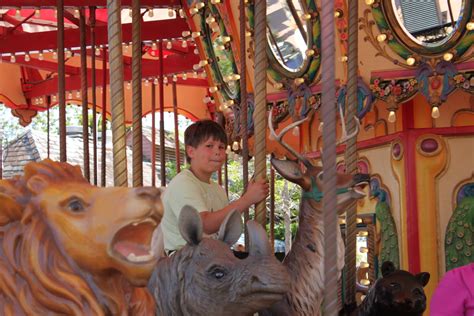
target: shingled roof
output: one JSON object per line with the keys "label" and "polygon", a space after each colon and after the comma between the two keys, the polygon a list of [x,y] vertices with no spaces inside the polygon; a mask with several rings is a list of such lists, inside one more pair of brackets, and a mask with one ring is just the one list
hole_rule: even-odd
{"label": "shingled roof", "polygon": [[[16,175],[22,175],[24,166],[29,162],[34,161],[39,161],[48,158],[47,147],[47,134],[40,131],[28,130],[5,146],[3,153],[3,178],[10,178]],[[83,143],[82,138],[67,136],[67,159],[68,163],[80,166],[83,170]],[[113,186],[113,155],[111,143],[107,141],[106,150],[106,186]],[[50,135],[50,153],[49,158],[53,160],[59,161],[59,135]],[[143,162],[143,181],[145,186],[151,185],[152,175],[150,162]],[[132,184],[132,151],[127,147],[128,182],[130,187]],[[101,156],[101,152],[99,148],[98,153],[98,184],[100,184]],[[159,162],[156,166],[155,184],[160,184],[159,175]],[[92,159],[90,157],[91,183],[92,181],[92,170],[93,166]],[[91,157],[92,157],[92,142],[89,143]],[[100,140],[98,145],[100,147]]]}

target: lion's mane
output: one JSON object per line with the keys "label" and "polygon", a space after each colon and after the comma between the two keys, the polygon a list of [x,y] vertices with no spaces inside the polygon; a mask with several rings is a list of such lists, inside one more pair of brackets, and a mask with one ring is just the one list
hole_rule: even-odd
{"label": "lion's mane", "polygon": [[[57,183],[87,182],[83,177],[79,167],[75,167],[68,164],[45,160],[38,163],[31,163],[27,165],[23,176],[0,181],[0,194],[15,200],[20,207],[15,209],[0,206],[0,314],[7,315],[42,315],[51,314],[78,315],[105,315],[118,308],[124,302],[114,302],[103,294],[94,283],[91,276],[86,272],[81,271],[56,242],[47,223],[34,202],[35,194],[29,190],[26,184],[31,177],[40,176],[50,184]],[[149,311],[155,306],[148,293],[141,289],[133,289],[136,302],[129,302],[134,311]]]}

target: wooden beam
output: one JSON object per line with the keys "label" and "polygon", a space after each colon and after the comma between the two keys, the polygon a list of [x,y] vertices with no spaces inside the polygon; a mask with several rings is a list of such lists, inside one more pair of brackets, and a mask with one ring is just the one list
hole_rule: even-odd
{"label": "wooden beam", "polygon": [[[14,34],[9,35],[0,41],[0,53],[9,53],[33,51],[48,50],[53,50],[57,49],[56,38],[56,31],[51,31],[47,32]],[[148,22],[142,24],[142,41],[156,40],[178,38],[182,37],[182,32],[189,29],[185,19],[181,18]],[[79,38],[79,29],[70,29],[65,31],[65,48],[80,47]],[[96,45],[102,45],[107,44],[107,26],[96,26]],[[132,24],[124,24],[122,26],[123,42],[131,42],[131,34]]]}

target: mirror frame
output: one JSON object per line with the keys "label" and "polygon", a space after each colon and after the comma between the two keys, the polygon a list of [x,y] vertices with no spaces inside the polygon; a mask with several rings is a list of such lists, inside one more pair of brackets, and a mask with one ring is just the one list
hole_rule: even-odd
{"label": "mirror frame", "polygon": [[376,0],[372,6],[372,14],[381,33],[391,32],[394,35],[392,39],[387,40],[388,45],[399,55],[403,58],[407,58],[414,53],[426,57],[434,57],[455,49],[457,57],[462,56],[469,47],[469,45],[463,45],[464,40],[473,42],[474,37],[474,31],[467,30],[466,26],[473,16],[474,5],[471,0],[463,0],[464,2],[461,23],[457,30],[448,37],[442,44],[430,47],[423,46],[422,44],[417,43],[407,35],[400,25],[395,15],[393,7],[392,0]]}
{"label": "mirror frame", "polygon": [[[268,62],[267,74],[275,82],[282,82],[295,79],[303,76],[308,84],[313,83],[320,68],[321,62],[320,47],[321,49],[321,29],[319,12],[318,11],[315,0],[300,0],[306,12],[313,13],[313,18],[307,21],[308,25],[308,37],[310,42],[307,48],[311,48],[315,50],[315,54],[307,58],[303,67],[299,72],[291,72],[286,70],[276,59],[267,41],[267,49],[266,47]],[[254,4],[249,1],[247,5],[247,13],[250,29],[254,30]]]}
{"label": "mirror frame", "polygon": [[[220,85],[220,91],[226,100],[240,100],[240,85],[237,80],[235,92],[233,91],[225,81],[221,70],[218,63],[217,58],[211,39],[212,30],[206,22],[206,18],[210,12],[216,20],[216,22],[219,26],[220,36],[229,36],[221,15],[217,8],[209,2],[207,6],[203,10],[201,17],[201,29],[204,33],[204,39],[203,41],[207,56],[214,62],[210,63],[212,71],[212,76],[216,83]],[[233,52],[232,47],[226,49],[231,60],[230,60],[234,74],[240,74],[236,64]]]}

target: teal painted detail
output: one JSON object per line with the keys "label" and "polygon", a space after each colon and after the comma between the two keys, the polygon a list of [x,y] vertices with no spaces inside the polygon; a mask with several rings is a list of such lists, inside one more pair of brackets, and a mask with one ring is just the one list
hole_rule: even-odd
{"label": "teal painted detail", "polygon": [[[312,190],[310,191],[303,191],[302,196],[302,198],[311,199],[315,200],[315,201],[319,202],[322,200],[323,196],[323,192],[320,191],[317,186],[313,178],[312,177],[311,183],[312,181]],[[340,194],[349,192],[349,188],[341,188],[336,190],[336,194]]]}

